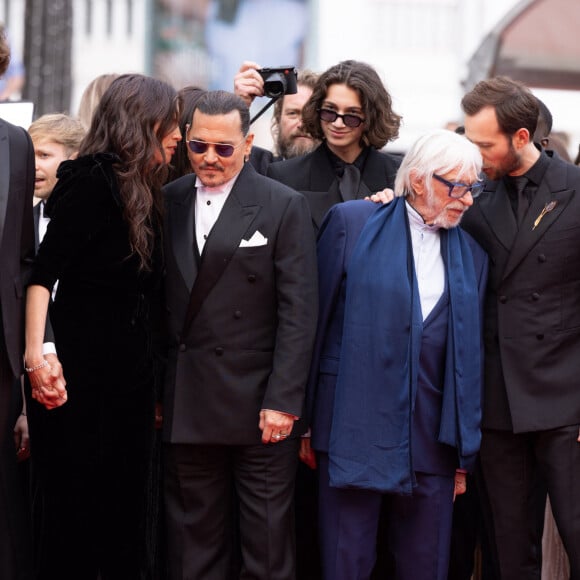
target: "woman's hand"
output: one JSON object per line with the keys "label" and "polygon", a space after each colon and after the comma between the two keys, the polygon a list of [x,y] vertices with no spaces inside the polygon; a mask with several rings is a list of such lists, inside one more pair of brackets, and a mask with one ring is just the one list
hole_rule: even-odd
{"label": "woman's hand", "polygon": [[32,398],[49,409],[54,409],[64,404],[67,399],[66,382],[63,375],[62,366],[58,358],[55,354],[46,354],[43,359],[47,364],[33,360],[31,364],[27,362],[27,372],[30,382],[32,390]]}

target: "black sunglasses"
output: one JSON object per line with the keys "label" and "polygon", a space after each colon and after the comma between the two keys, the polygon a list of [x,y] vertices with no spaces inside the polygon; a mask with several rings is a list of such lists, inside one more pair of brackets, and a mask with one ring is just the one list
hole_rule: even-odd
{"label": "black sunglasses", "polygon": [[352,128],[359,127],[365,120],[357,115],[351,114],[340,114],[333,110],[321,108],[317,110],[320,120],[327,122],[334,122],[337,118],[341,118],[345,126]]}
{"label": "black sunglasses", "polygon": [[480,179],[472,184],[467,184],[460,182],[452,182],[436,174],[433,174],[433,178],[444,184],[449,188],[448,195],[455,199],[460,199],[469,192],[472,196],[474,198],[478,197],[484,190],[484,180]]}
{"label": "black sunglasses", "polygon": [[202,154],[206,152],[210,145],[213,146],[215,151],[218,156],[227,158],[232,156],[236,148],[243,144],[246,140],[243,140],[236,145],[209,142],[197,140],[189,140],[187,143],[190,150],[196,154]]}

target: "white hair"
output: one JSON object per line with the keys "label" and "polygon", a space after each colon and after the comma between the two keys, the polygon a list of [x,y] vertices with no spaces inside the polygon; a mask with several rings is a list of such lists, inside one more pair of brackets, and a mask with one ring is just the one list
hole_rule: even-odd
{"label": "white hair", "polygon": [[458,169],[457,179],[463,178],[474,179],[481,173],[482,159],[478,148],[466,138],[452,131],[441,129],[437,129],[420,137],[411,147],[405,156],[397,173],[394,185],[394,196],[415,196],[411,184],[412,178],[424,178],[428,192],[432,191],[432,179],[433,174],[443,175],[451,171]]}

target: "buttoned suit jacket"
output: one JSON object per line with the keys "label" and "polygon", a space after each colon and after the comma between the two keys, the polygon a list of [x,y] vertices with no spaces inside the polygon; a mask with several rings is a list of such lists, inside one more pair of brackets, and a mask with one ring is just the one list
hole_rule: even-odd
{"label": "buttoned suit jacket", "polygon": [[[172,443],[249,445],[260,443],[259,413],[262,408],[301,415],[317,315],[317,280],[315,243],[307,203],[302,195],[258,173],[247,162],[238,177],[217,220],[208,237],[198,266],[194,255],[196,178],[192,173],[165,186],[166,301],[170,342],[164,401],[164,439]],[[268,240],[266,244],[253,246],[247,242],[259,234]]]}
{"label": "buttoned suit jacket", "polygon": [[[338,184],[335,169],[322,143],[312,152],[302,156],[287,160],[273,163],[269,166],[267,175],[302,193],[308,201],[312,215],[315,230],[318,231],[326,213],[334,204],[344,201],[338,188]],[[399,158],[390,154],[380,152],[375,149],[371,148],[361,173],[361,181],[366,187],[366,194],[379,191],[387,187],[392,188],[400,162]]]}
{"label": "buttoned suit jacket", "polygon": [[461,226],[474,237],[490,257],[485,312],[485,376],[483,426],[487,428],[527,432],[580,424],[580,391],[578,384],[580,373],[580,169],[553,155],[524,221],[518,230],[504,183],[500,181],[488,181],[485,190],[464,217]]}

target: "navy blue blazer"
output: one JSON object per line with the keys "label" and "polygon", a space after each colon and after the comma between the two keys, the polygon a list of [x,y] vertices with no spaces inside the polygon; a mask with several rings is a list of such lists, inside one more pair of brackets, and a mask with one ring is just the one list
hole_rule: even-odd
{"label": "navy blue blazer", "polygon": [[[312,430],[312,447],[318,451],[328,452],[333,415],[335,390],[339,368],[342,339],[346,290],[346,270],[358,238],[369,217],[380,207],[371,202],[358,201],[339,205],[333,208],[331,213],[335,220],[342,220],[341,227],[333,227],[331,235],[326,227],[328,215],[319,234],[318,257],[319,279],[319,316],[317,333],[307,389],[307,414]],[[478,281],[480,317],[483,318],[483,306],[487,276],[487,257],[481,248],[472,238],[468,237]],[[466,421],[479,420],[474,417],[465,417]]]}

